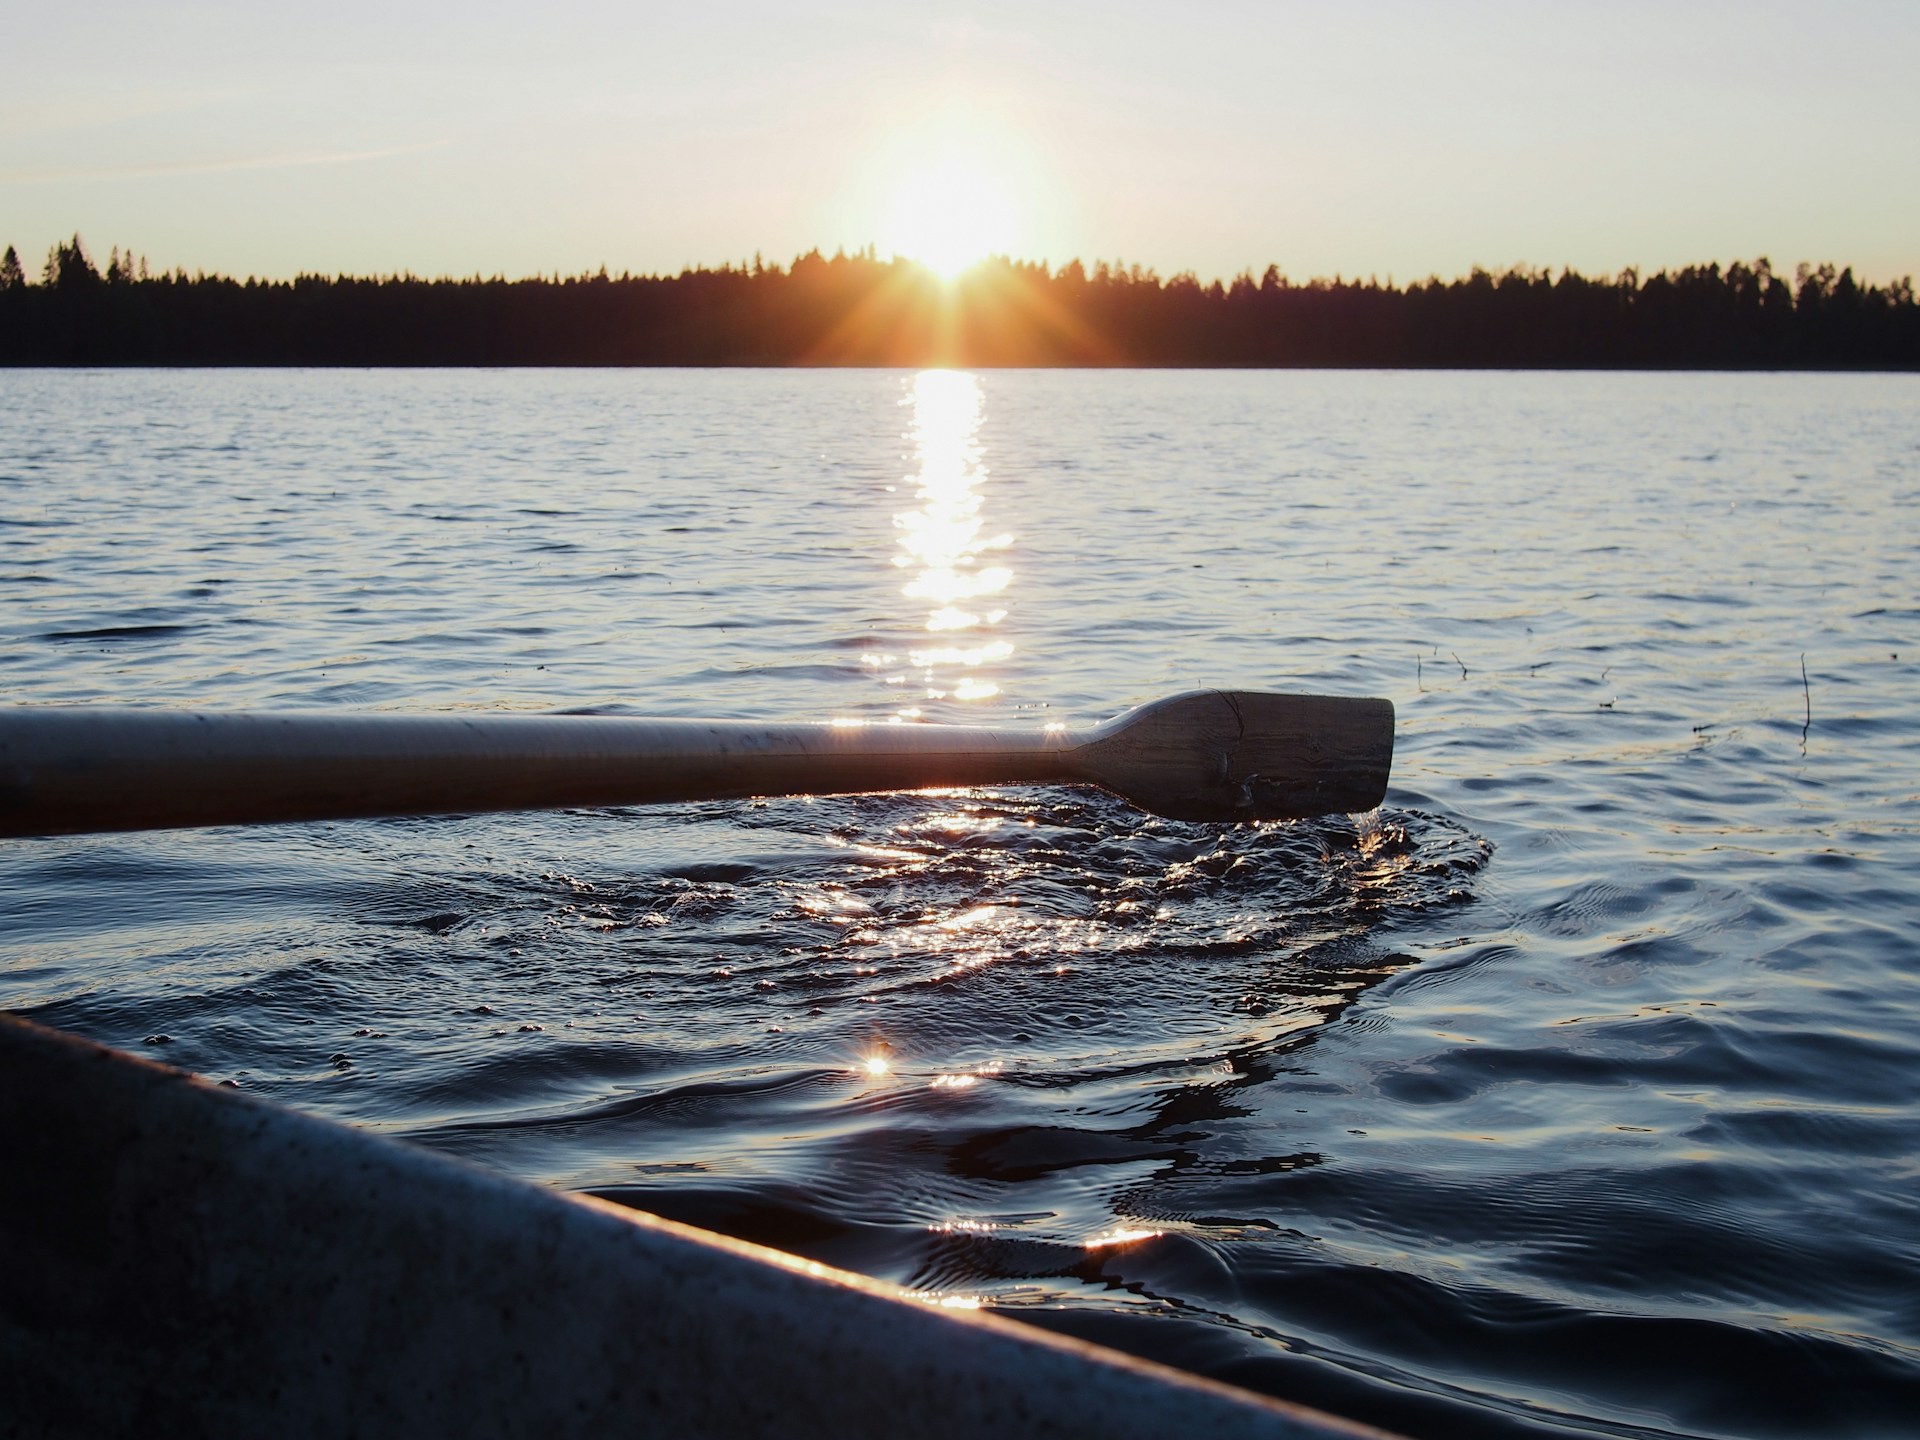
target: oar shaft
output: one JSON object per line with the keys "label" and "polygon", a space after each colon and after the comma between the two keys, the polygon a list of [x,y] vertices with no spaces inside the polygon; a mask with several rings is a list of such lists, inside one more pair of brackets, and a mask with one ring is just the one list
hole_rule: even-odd
{"label": "oar shaft", "polygon": [[602,716],[193,712],[136,709],[31,707],[0,712],[0,835],[35,835],[383,816],[650,804],[797,793],[830,794],[999,783],[1046,783],[1081,779],[1074,739],[1062,732],[896,724],[779,724]]}

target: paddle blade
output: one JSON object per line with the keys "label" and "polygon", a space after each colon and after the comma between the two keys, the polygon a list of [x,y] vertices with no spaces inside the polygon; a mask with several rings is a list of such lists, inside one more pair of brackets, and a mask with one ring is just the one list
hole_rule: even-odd
{"label": "paddle blade", "polygon": [[1198,821],[1273,820],[1365,811],[1378,805],[1384,796],[1393,752],[1394,710],[1389,700],[1370,698],[1204,691],[1144,705],[1100,727],[1084,754],[1088,778],[1142,808],[1170,818]]}

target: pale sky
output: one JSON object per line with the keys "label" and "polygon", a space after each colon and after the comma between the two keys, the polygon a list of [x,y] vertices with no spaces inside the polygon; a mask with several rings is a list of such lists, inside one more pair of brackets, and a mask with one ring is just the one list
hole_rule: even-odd
{"label": "pale sky", "polygon": [[942,224],[965,232],[956,242],[1048,261],[1121,259],[1210,278],[1276,262],[1290,275],[1448,276],[1520,262],[1599,273],[1768,255],[1778,268],[1831,259],[1879,281],[1920,270],[1920,0],[1567,3],[1132,3],[770,4],[339,0],[324,6],[93,1],[17,6],[0,30],[0,235],[35,273],[50,243],[78,230],[101,261],[118,244],[162,266],[278,277],[305,272],[446,274],[656,270],[837,247],[924,248]]}

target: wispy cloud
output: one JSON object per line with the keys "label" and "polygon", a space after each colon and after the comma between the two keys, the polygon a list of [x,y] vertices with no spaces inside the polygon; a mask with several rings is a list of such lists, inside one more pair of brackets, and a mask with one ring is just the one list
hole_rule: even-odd
{"label": "wispy cloud", "polygon": [[445,148],[450,142],[441,140],[408,145],[359,150],[290,152],[195,161],[166,162],[102,167],[71,167],[41,170],[0,170],[0,184],[49,184],[171,178],[232,172],[348,165],[434,151]]}

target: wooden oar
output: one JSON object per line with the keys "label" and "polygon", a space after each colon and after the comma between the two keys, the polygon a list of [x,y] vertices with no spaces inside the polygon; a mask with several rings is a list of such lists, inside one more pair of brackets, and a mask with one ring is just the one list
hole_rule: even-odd
{"label": "wooden oar", "polygon": [[1394,708],[1384,699],[1204,691],[1147,704],[1085,731],[862,723],[796,724],[481,713],[184,712],[158,709],[24,707],[0,711],[0,835],[40,835],[233,824],[533,809],[621,806],[789,794],[830,794],[1000,784],[1088,783],[1171,819],[1212,821],[1296,818],[1370,809],[1383,798],[1393,747]]}

